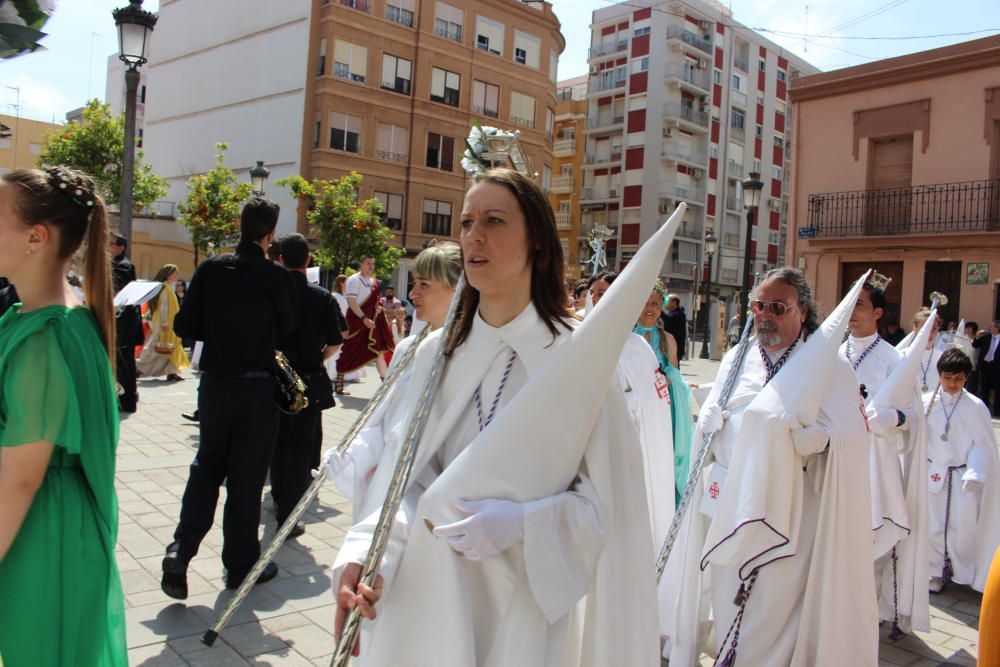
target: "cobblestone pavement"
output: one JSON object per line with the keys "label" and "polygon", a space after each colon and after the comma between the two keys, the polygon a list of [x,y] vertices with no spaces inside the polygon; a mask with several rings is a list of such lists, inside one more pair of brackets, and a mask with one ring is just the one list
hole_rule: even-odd
{"label": "cobblestone pavement", "polygon": [[[119,493],[120,521],[117,554],[126,600],[127,632],[130,664],[151,667],[213,666],[327,666],[334,648],[332,633],[334,611],[329,570],[350,521],[350,504],[328,484],[305,517],[307,534],[287,542],[277,554],[278,578],[255,588],[211,649],[199,640],[232,595],[222,583],[221,548],[221,506],[216,513],[216,524],[189,567],[189,598],[181,604],[160,592],[160,565],[165,546],[171,541],[190,464],[198,444],[198,426],[181,418],[181,413],[195,409],[197,380],[187,373],[182,383],[140,379],[140,411],[123,419],[118,454],[117,488]],[[964,587],[932,597],[932,631],[892,642],[883,638],[880,665],[975,665],[980,595]],[[331,446],[351,423],[375,388],[375,373],[369,369],[367,381],[349,386],[352,395],[324,414],[325,446]],[[696,382],[710,382],[718,363],[697,360],[683,363],[683,370]],[[276,528],[269,498],[261,519],[265,545]]]}

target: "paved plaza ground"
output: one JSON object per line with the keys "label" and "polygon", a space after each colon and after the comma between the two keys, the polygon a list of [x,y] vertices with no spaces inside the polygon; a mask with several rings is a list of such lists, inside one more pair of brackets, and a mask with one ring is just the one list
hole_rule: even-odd
{"label": "paved plaza ground", "polygon": [[[148,667],[212,666],[221,667],[252,665],[280,667],[328,665],[335,645],[332,634],[334,611],[329,569],[351,520],[349,503],[328,484],[305,517],[307,534],[287,542],[277,554],[278,578],[255,588],[212,649],[199,641],[232,594],[224,588],[220,558],[222,507],[216,512],[216,523],[189,569],[190,597],[182,604],[160,592],[160,566],[165,546],[171,541],[190,464],[198,443],[198,426],[181,418],[181,413],[195,409],[197,379],[185,373],[186,381],[175,383],[140,379],[140,411],[123,419],[118,454],[117,487],[121,512],[117,554],[126,600],[129,665]],[[975,665],[980,594],[963,587],[953,587],[941,595],[932,596],[932,630],[892,642],[883,636],[879,665]],[[324,414],[325,450],[344,433],[375,388],[375,373],[370,370],[366,382],[349,386],[352,395]],[[712,381],[718,363],[697,360],[682,363],[682,371],[695,382]],[[274,516],[268,498],[262,520],[265,545],[275,531]]]}

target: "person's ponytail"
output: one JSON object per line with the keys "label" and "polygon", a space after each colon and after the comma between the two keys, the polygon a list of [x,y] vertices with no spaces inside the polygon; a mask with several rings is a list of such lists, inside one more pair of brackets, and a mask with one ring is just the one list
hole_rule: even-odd
{"label": "person's ponytail", "polygon": [[108,242],[108,226],[106,210],[102,197],[95,194],[93,208],[90,214],[85,241],[86,245],[83,266],[85,299],[96,320],[103,343],[113,368],[115,364],[115,322]]}

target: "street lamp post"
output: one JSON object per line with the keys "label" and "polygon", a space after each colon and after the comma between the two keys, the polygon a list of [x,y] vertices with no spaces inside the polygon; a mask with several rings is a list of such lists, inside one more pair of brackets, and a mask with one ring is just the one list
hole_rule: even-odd
{"label": "street lamp post", "polygon": [[130,6],[113,10],[112,14],[118,28],[119,36],[119,59],[126,64],[125,81],[126,85],[125,132],[123,151],[120,205],[120,234],[125,237],[128,247],[131,248],[132,220],[134,209],[133,187],[134,183],[136,131],[136,100],[140,77],[138,67],[147,62],[147,50],[149,37],[157,21],[157,15],[141,9],[142,0],[130,0]]}
{"label": "street lamp post", "polygon": [[742,183],[743,204],[747,211],[747,226],[745,236],[744,258],[741,295],[741,302],[739,307],[740,323],[741,332],[745,326],[748,313],[749,295],[751,284],[750,275],[752,271],[751,252],[752,228],[755,214],[758,206],[763,183],[760,179],[760,172],[749,172],[749,178]]}
{"label": "street lamp post", "polygon": [[249,173],[251,180],[253,193],[258,196],[264,196],[267,182],[270,172],[264,165],[263,161],[258,160],[255,167],[251,168]]}
{"label": "street lamp post", "polygon": [[699,356],[702,359],[709,359],[710,355],[708,347],[708,342],[710,338],[711,326],[711,309],[710,311],[711,297],[712,267],[713,256],[717,246],[718,240],[710,227],[706,232],[704,240],[704,248],[707,258],[707,266],[708,268],[707,277],[704,282],[706,294],[705,305],[706,309],[705,324],[705,329],[702,342],[702,347]]}

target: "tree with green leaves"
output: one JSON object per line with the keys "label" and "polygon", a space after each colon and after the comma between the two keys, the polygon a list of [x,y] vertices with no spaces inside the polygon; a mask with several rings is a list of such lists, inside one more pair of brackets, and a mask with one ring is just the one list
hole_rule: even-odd
{"label": "tree with green leaves", "polygon": [[360,200],[357,195],[364,177],[353,171],[349,176],[334,180],[317,179],[310,182],[298,175],[278,180],[277,185],[288,187],[294,196],[305,204],[307,222],[315,231],[321,246],[314,256],[317,264],[336,274],[344,273],[349,263],[365,255],[371,255],[376,261],[376,274],[386,276],[395,269],[404,250],[390,245],[392,233],[382,222],[382,204],[378,199]]}
{"label": "tree with green leaves", "polygon": [[215,167],[209,172],[193,176],[186,183],[188,191],[185,201],[179,205],[179,222],[188,228],[195,251],[195,261],[197,265],[199,252],[210,256],[224,247],[235,245],[240,233],[240,219],[242,207],[252,193],[252,185],[247,182],[240,182],[232,169],[225,164],[225,154],[228,149],[227,142],[216,143],[216,156]]}
{"label": "tree with green leaves", "polygon": [[55,0],[0,0],[0,58],[7,59],[45,48],[38,42],[47,35],[41,29],[55,9]]}
{"label": "tree with green leaves", "polygon": [[[108,203],[120,203],[123,152],[124,144],[124,116],[113,117],[109,106],[93,99],[84,108],[82,121],[74,121],[45,135],[42,151],[38,161],[38,165],[63,165],[81,170],[91,176],[102,195]],[[133,194],[136,210],[149,205],[166,195],[168,189],[166,180],[154,173],[151,166],[144,161],[142,150],[136,154]]]}

